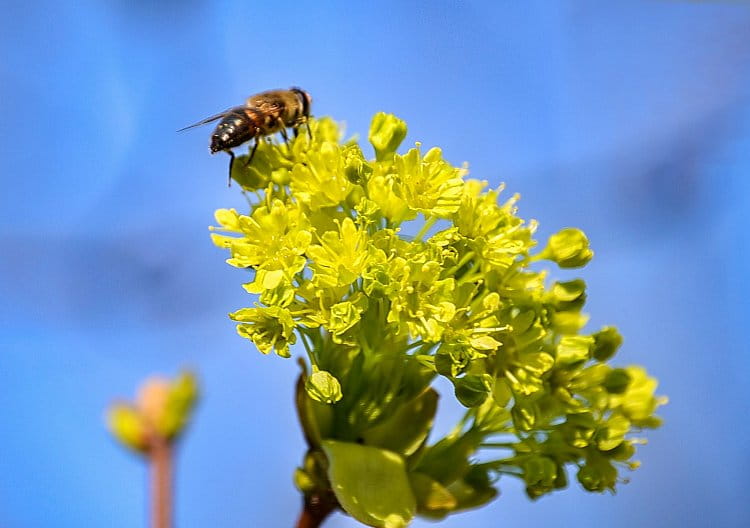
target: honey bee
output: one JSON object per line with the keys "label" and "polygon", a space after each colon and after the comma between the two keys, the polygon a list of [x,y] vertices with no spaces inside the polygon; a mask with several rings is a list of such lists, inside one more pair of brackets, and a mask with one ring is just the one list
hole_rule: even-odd
{"label": "honey bee", "polygon": [[[179,130],[181,131],[220,120],[212,134],[209,148],[212,155],[222,150],[230,155],[229,176],[229,184],[231,185],[232,168],[235,156],[231,149],[254,139],[255,143],[246,164],[251,162],[260,141],[264,138],[278,132],[288,142],[287,128],[292,128],[296,138],[300,126],[307,124],[310,117],[312,98],[308,93],[296,86],[286,90],[272,90],[253,95],[246,100],[244,105],[231,108]],[[308,123],[307,130],[309,136],[311,133]]]}

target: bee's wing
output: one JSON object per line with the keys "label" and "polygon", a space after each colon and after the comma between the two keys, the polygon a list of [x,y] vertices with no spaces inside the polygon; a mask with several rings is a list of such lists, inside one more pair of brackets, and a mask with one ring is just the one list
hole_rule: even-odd
{"label": "bee's wing", "polygon": [[209,117],[190,125],[176,131],[179,132],[207,124],[222,118],[228,114],[232,110],[231,108],[222,112]]}

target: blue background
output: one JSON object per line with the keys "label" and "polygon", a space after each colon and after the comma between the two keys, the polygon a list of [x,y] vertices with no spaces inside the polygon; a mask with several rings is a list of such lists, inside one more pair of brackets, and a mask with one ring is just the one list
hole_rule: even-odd
{"label": "blue background", "polygon": [[[104,426],[104,409],[116,397],[129,397],[145,376],[191,366],[199,371],[205,396],[178,458],[178,527],[291,527],[300,505],[290,477],[304,450],[291,405],[295,362],[261,355],[235,334],[227,313],[252,301],[239,287],[244,275],[224,264],[225,255],[211,245],[206,228],[216,208],[243,205],[238,189],[225,187],[227,157],[207,155],[210,127],[176,135],[176,129],[232,105],[261,90],[299,85],[315,96],[314,113],[347,121],[347,130],[365,138],[370,117],[380,109],[398,114],[410,124],[409,141],[442,146],[451,162],[469,161],[472,175],[522,194],[520,215],[541,221],[540,239],[564,226],[579,226],[588,233],[597,257],[582,273],[589,285],[590,329],[616,323],[627,339],[616,363],[645,363],[671,401],[661,413],[666,423],[639,452],[644,465],[615,496],[585,494],[574,481],[570,489],[531,503],[516,480],[501,480],[502,496],[488,507],[449,518],[440,526],[696,526],[737,527],[750,525],[746,483],[750,468],[747,383],[750,367],[746,344],[750,142],[750,5],[742,2],[617,1],[387,2],[365,7],[353,2],[272,3],[183,1],[35,2],[30,7],[4,0],[0,10],[0,524],[4,528],[145,526],[144,467],[111,440]],[[356,523],[338,514],[326,527],[354,527]],[[445,431],[456,412],[447,405],[438,427]]]}

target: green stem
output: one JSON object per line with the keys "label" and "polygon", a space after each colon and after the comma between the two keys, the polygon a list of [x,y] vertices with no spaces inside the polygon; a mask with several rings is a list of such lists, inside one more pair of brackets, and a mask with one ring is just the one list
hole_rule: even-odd
{"label": "green stem", "polygon": [[435,223],[437,221],[437,217],[431,216],[427,217],[425,222],[415,237],[415,241],[421,241],[423,237]]}
{"label": "green stem", "polygon": [[456,277],[457,284],[462,284],[469,280],[471,280],[478,275],[481,276],[481,266],[476,260],[472,260],[469,268],[460,276]]}
{"label": "green stem", "polygon": [[310,337],[300,328],[298,328],[298,332],[300,336],[305,349],[306,349],[307,354],[312,366],[317,366],[317,361],[312,344],[307,341],[309,339],[312,341]]}
{"label": "green stem", "polygon": [[475,255],[474,251],[470,251],[465,255],[464,255],[458,263],[446,272],[444,272],[444,276],[451,277],[455,275],[458,270],[459,270],[471,260]]}

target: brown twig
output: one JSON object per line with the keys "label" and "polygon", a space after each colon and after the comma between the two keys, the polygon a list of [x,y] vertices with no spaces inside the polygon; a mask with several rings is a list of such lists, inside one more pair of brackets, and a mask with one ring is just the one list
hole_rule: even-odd
{"label": "brown twig", "polygon": [[304,497],[303,508],[295,528],[319,528],[328,516],[333,512],[336,507],[336,501],[334,495],[327,495],[314,494]]}
{"label": "brown twig", "polygon": [[151,528],[172,528],[172,447],[166,440],[160,439],[152,443],[149,455],[151,478]]}

